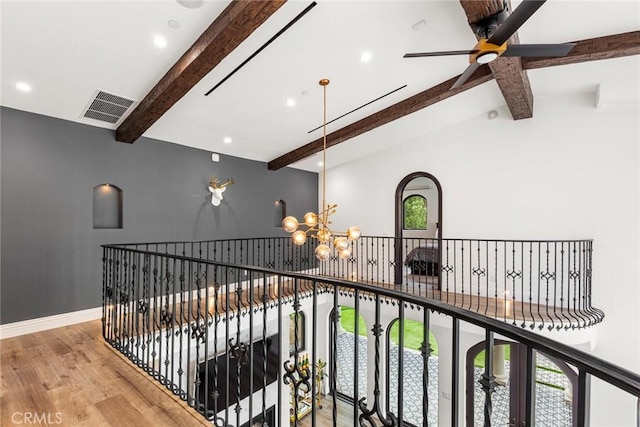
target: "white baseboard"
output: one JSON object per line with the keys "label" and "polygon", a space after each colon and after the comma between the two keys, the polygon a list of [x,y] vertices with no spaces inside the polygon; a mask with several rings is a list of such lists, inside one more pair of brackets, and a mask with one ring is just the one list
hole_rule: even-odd
{"label": "white baseboard", "polygon": [[18,336],[47,330],[76,324],[94,320],[101,319],[102,315],[102,307],[97,307],[89,309],[66,313],[6,324],[0,325],[0,339],[10,338]]}

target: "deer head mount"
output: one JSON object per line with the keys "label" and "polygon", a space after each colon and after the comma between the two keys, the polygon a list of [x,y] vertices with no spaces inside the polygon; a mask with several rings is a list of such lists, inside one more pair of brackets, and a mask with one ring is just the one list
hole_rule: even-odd
{"label": "deer head mount", "polygon": [[213,176],[210,180],[209,190],[212,194],[211,201],[212,205],[219,206],[223,197],[222,193],[226,190],[226,187],[235,183],[233,179],[227,179],[224,183],[220,183],[220,180],[214,177]]}

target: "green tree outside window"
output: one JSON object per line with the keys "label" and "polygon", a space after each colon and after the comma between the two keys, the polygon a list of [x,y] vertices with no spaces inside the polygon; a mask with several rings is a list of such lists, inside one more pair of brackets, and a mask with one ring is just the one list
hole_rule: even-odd
{"label": "green tree outside window", "polygon": [[404,229],[408,229],[427,230],[427,201],[423,196],[417,195],[412,195],[403,200],[403,225]]}

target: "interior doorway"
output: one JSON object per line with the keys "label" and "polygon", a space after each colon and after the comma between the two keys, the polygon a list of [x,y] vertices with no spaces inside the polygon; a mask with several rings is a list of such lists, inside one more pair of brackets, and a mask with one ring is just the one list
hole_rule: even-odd
{"label": "interior doorway", "polygon": [[[402,179],[397,187],[395,197],[395,240],[394,251],[395,255],[394,282],[397,286],[403,283],[403,274],[406,268],[413,269],[411,273],[424,274],[429,274],[437,276],[437,289],[441,287],[441,248],[440,244],[443,232],[442,203],[442,189],[438,180],[432,175],[426,172],[413,172]],[[412,250],[421,259],[419,264],[412,263],[406,258]]]}

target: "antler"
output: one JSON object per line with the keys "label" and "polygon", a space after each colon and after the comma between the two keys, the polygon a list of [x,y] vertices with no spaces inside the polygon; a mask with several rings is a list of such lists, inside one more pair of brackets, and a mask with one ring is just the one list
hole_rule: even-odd
{"label": "antler", "polygon": [[215,189],[220,189],[224,188],[229,185],[235,184],[234,180],[231,178],[232,179],[227,179],[224,183],[220,184],[220,182],[217,178],[213,177],[210,181],[210,186]]}

